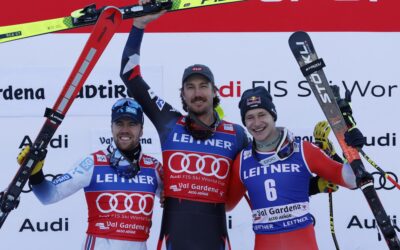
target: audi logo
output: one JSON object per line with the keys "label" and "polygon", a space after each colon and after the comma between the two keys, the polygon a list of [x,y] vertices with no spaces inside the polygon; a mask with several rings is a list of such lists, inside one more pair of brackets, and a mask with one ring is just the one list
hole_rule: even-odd
{"label": "audi logo", "polygon": [[[382,173],[378,172],[372,172],[371,174],[374,179],[374,188],[377,190],[383,189],[386,190],[391,190],[395,188],[395,185],[385,178],[385,177]],[[385,172],[390,176],[397,182],[398,182],[398,178],[396,174],[392,172]]]}
{"label": "audi logo", "polygon": [[113,194],[109,193],[102,193],[97,197],[96,202],[97,207],[100,212],[105,213],[109,213],[113,212],[120,213],[126,213],[128,212],[135,215],[139,214],[150,215],[153,209],[154,197],[152,194],[144,194],[144,195],[136,193],[129,194],[123,193],[117,193]]}
{"label": "audi logo", "polygon": [[228,176],[229,172],[229,167],[230,163],[227,159],[223,158],[218,158],[214,156],[210,155],[202,155],[191,153],[186,154],[181,152],[175,152],[169,157],[168,164],[169,169],[174,173],[178,174],[183,172],[191,174],[199,174],[206,176],[214,176],[219,179],[224,179]]}

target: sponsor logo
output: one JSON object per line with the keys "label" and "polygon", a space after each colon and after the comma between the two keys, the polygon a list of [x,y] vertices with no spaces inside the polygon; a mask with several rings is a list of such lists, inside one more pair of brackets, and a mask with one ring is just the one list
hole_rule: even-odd
{"label": "sponsor logo", "polygon": [[[59,134],[61,135],[56,136],[50,140],[49,145],[49,147],[54,148],[68,148],[69,146],[69,141],[68,136],[67,134],[63,135]],[[21,142],[19,146],[19,148],[21,148],[28,145],[33,145],[33,141],[31,139],[28,135],[25,135]]]}
{"label": "sponsor logo", "polygon": [[[327,103],[332,103],[332,101],[329,96],[326,89],[320,76],[317,72],[312,72],[307,78],[314,84],[320,98],[322,102]],[[300,54],[303,59],[305,64],[313,63],[312,62],[311,57],[311,53],[308,46],[309,45],[304,42],[296,42],[296,45],[301,47]]]}
{"label": "sponsor logo", "polygon": [[226,159],[221,157],[217,157],[210,155],[201,155],[194,153],[189,153],[175,152],[169,157],[168,162],[168,166],[171,172],[177,174],[181,173],[196,174],[200,174],[208,177],[213,176],[219,179],[225,179],[228,175],[230,162]]}
{"label": "sponsor logo", "polygon": [[243,171],[243,178],[246,179],[257,176],[270,174],[279,173],[284,173],[301,172],[299,164],[271,164],[269,165],[258,166],[253,168],[251,168]]}
{"label": "sponsor logo", "polygon": [[243,152],[243,159],[246,160],[248,158],[252,156],[252,151],[251,150],[247,150]]}
{"label": "sponsor logo", "polygon": [[16,88],[11,85],[7,86],[9,87],[4,88],[0,88],[0,98],[7,101],[12,100],[36,100],[45,99],[45,93],[44,88],[32,89],[34,88]]}
{"label": "sponsor logo", "polygon": [[145,157],[144,156],[143,161],[145,165],[149,165],[153,164],[153,159],[151,158]]}
{"label": "sponsor logo", "polygon": [[69,174],[65,174],[61,176],[52,181],[53,184],[56,185],[60,184],[68,180],[72,179],[72,176]]}
{"label": "sponsor logo", "polygon": [[241,95],[241,81],[231,81],[228,83],[230,84],[222,85],[218,88],[220,96],[225,98],[226,97],[240,97]]}
{"label": "sponsor logo", "polygon": [[[369,136],[365,136],[366,140],[366,146],[377,146],[384,147],[397,146],[397,134],[394,132],[388,132],[383,135]],[[314,136],[310,135],[303,135],[301,136],[295,136],[295,139],[303,140],[304,141],[315,142]]]}
{"label": "sponsor logo", "polygon": [[92,85],[88,84],[83,85],[82,89],[78,92],[77,98],[87,99],[98,98],[102,99],[117,98],[124,98],[132,96],[130,95],[129,95],[127,87],[123,84],[113,84],[112,80],[108,80],[108,85],[98,84],[100,85]]}
{"label": "sponsor logo", "polygon": [[158,97],[157,96],[156,104],[160,111],[162,110],[165,104],[165,101],[162,99]]}
{"label": "sponsor logo", "polygon": [[[102,145],[109,145],[113,142],[113,138],[111,137],[99,137],[99,140]],[[152,144],[152,138],[147,138],[143,137],[141,138],[140,139],[140,143],[143,144],[150,144],[148,145]]]}
{"label": "sponsor logo", "polygon": [[104,225],[104,223],[99,223],[101,222],[95,224],[95,226],[99,228],[101,230],[107,230],[111,228],[109,227]]}
{"label": "sponsor logo", "polygon": [[198,140],[194,139],[191,135],[183,133],[182,134],[178,133],[174,133],[173,136],[173,142],[188,143],[203,144],[201,145],[216,147],[231,150],[232,144],[230,141],[226,141],[224,140],[211,138],[211,139],[202,140]]}
{"label": "sponsor logo", "polygon": [[141,175],[137,175],[134,177],[127,179],[117,174],[113,174],[109,173],[110,174],[97,174],[96,177],[96,183],[128,183],[145,184],[154,185],[154,180],[152,176]]}
{"label": "sponsor logo", "polygon": [[96,155],[96,158],[98,162],[107,162],[107,157],[104,155]]}
{"label": "sponsor logo", "polygon": [[[370,219],[366,218],[364,219],[360,218],[356,215],[353,215],[350,220],[347,226],[347,229],[373,229],[374,231],[378,231],[378,241],[381,241],[383,237],[381,235],[380,231],[378,230],[378,225],[375,219],[374,218]],[[388,216],[391,223],[395,230],[399,233],[400,231],[398,220],[396,215],[392,215],[394,216]]]}
{"label": "sponsor logo", "polygon": [[96,201],[96,205],[98,210],[103,213],[112,213],[110,212],[119,213],[129,213],[137,215],[138,214],[151,215],[153,210],[154,196],[151,194],[143,194],[134,193],[130,194],[122,193],[117,193],[113,194],[109,193],[102,193],[97,197]]}
{"label": "sponsor logo", "polygon": [[25,219],[20,228],[19,232],[22,232],[27,230],[33,232],[47,232],[51,231],[54,232],[69,231],[69,225],[68,218],[59,218],[58,220],[50,222],[49,221],[45,221],[39,222],[41,221],[34,222],[33,223],[29,218]]}
{"label": "sponsor logo", "polygon": [[175,192],[178,192],[182,190],[182,189],[177,187],[177,185],[171,185],[170,187],[170,191],[171,190]]}
{"label": "sponsor logo", "polygon": [[233,131],[234,129],[233,130],[233,125],[231,124],[224,124],[224,130],[229,131]]}
{"label": "sponsor logo", "polygon": [[[382,190],[380,189],[387,190],[393,190],[395,187],[395,185],[385,177],[382,173],[378,172],[372,172],[371,175],[373,176],[374,180],[374,188],[377,190]],[[391,172],[386,172],[386,174],[396,181],[398,184],[398,177],[395,173]]]}

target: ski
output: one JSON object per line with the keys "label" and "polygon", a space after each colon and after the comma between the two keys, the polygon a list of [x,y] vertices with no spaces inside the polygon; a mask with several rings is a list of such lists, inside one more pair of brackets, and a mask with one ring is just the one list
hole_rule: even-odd
{"label": "ski", "polygon": [[0,228],[1,228],[9,213],[18,206],[20,194],[32,171],[37,162],[41,160],[45,154],[47,145],[57,129],[62,122],[69,108],[92,70],[96,64],[102,53],[113,36],[122,20],[121,12],[116,7],[106,7],[102,11],[94,28],[85,46],[61,92],[52,109],[47,107],[44,115],[46,119],[28,154],[11,182],[6,190],[0,193]]}
{"label": "ski", "polygon": [[350,164],[356,177],[357,187],[361,189],[366,199],[390,250],[391,249],[400,249],[400,243],[395,231],[379,198],[373,184],[373,177],[366,171],[358,153],[357,149],[347,146],[344,139],[344,134],[347,130],[347,126],[338,106],[333,92],[329,84],[323,69],[325,65],[322,59],[319,59],[317,55],[311,40],[308,34],[300,31],[291,35],[289,39],[289,45],[292,52],[310,86],[312,91],[317,99],[344,153],[346,158]]}
{"label": "ski", "polygon": [[[70,16],[53,19],[6,26],[0,27],[0,43],[2,43],[44,34],[86,26],[95,24],[103,8],[97,9],[95,3],[84,8],[72,12]],[[246,1],[244,0],[164,0],[158,0],[153,3],[147,4],[142,6],[138,5],[132,5],[119,8],[122,14],[122,19],[128,19],[158,12],[162,10],[175,11],[222,4]]]}

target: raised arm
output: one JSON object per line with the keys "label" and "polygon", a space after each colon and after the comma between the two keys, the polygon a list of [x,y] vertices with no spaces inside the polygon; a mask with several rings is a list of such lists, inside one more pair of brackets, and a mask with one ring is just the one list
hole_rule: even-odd
{"label": "raised arm", "polygon": [[129,34],[127,42],[123,51],[120,74],[121,78],[127,87],[130,93],[141,105],[145,113],[153,123],[161,136],[167,125],[171,122],[176,121],[181,114],[171,107],[171,105],[167,103],[153,92],[150,87],[144,80],[141,75],[140,64],[140,49],[144,33],[144,29],[147,25],[147,24],[161,16],[164,12],[160,12],[160,13],[137,18],[134,19],[134,24]]}

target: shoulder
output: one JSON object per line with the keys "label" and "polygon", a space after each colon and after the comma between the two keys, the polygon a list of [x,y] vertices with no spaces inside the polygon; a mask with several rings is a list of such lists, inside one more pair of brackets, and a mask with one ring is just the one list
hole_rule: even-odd
{"label": "shoulder", "polygon": [[142,154],[140,161],[140,165],[141,167],[152,168],[158,168],[161,164],[157,159],[153,157],[146,154]]}
{"label": "shoulder", "polygon": [[86,158],[92,158],[93,164],[96,165],[107,165],[109,164],[108,153],[106,150],[99,150],[93,153],[88,157]]}
{"label": "shoulder", "polygon": [[220,130],[224,132],[232,133],[237,134],[245,134],[245,131],[243,127],[235,123],[230,122],[223,120],[221,120],[221,122],[219,126],[218,125],[218,130]]}

